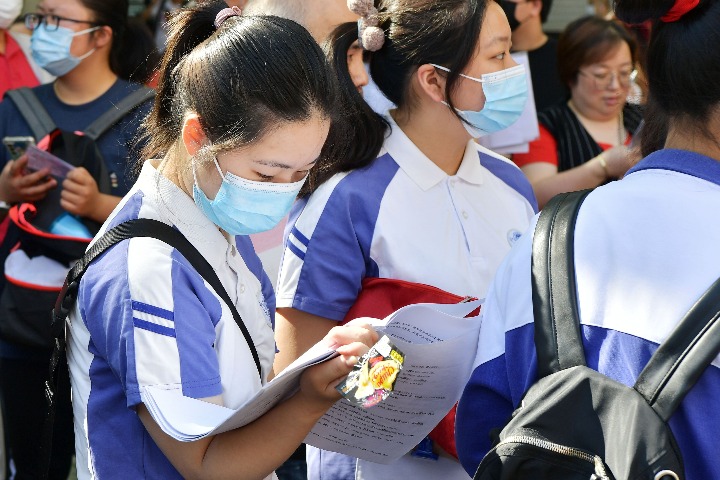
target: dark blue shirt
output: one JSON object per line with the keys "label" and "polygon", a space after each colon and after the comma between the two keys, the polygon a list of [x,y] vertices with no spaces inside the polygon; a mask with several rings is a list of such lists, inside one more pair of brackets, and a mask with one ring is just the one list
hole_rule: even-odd
{"label": "dark blue shirt", "polygon": [[[97,142],[112,178],[117,178],[112,183],[111,193],[116,196],[122,196],[129,191],[135,180],[141,145],[139,141],[139,128],[143,119],[151,109],[152,101],[147,101],[131,112],[103,134]],[[69,105],[64,103],[57,97],[52,84],[41,85],[33,89],[39,100],[59,128],[68,131],[83,131],[95,120],[126,96],[141,86],[118,79],[109,90],[93,101],[79,105]],[[7,136],[33,136],[32,131],[12,101],[6,98],[0,104],[0,138]],[[8,151],[3,147],[0,151],[0,169],[10,160]]]}

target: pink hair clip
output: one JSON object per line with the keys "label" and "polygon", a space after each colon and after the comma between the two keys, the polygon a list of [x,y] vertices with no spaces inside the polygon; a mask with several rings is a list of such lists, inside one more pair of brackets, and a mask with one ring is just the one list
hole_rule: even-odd
{"label": "pink hair clip", "polygon": [[229,18],[235,16],[239,16],[242,14],[242,10],[238,6],[235,6],[222,9],[216,16],[214,23],[215,28],[219,29],[222,24]]}
{"label": "pink hair clip", "polygon": [[378,10],[375,8],[373,0],[347,0],[347,5],[349,10],[361,17],[358,21],[358,39],[361,47],[368,51],[377,51],[383,46],[385,38],[384,31],[379,26]]}

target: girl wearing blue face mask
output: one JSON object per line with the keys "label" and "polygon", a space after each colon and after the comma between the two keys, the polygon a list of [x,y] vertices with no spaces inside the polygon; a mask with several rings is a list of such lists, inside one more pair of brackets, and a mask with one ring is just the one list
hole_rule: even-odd
{"label": "girl wearing blue face mask", "polygon": [[[247,426],[191,442],[181,442],[160,430],[158,412],[164,417],[182,400],[189,419],[223,406],[236,409],[252,397],[271,376],[275,345],[273,334],[273,295],[265,291],[263,269],[246,234],[268,230],[284,217],[311,169],[319,160],[336,108],[337,89],[321,51],[308,32],[294,22],[276,17],[248,17],[218,1],[179,11],[169,19],[169,39],[162,63],[155,105],[145,124],[148,143],[139,179],[105,223],[104,230],[131,219],[152,218],[173,226],[196,247],[216,272],[247,329],[252,345],[248,345],[228,306],[179,253],[157,239],[134,238],[115,246],[90,266],[80,284],[78,302],[69,319],[68,354],[74,406],[78,479],[178,479],[183,478],[276,479],[272,472],[298,447],[313,425],[340,396],[333,387],[377,338],[373,330],[361,326],[338,328],[327,337],[328,344],[337,344],[340,356],[305,371],[299,391]],[[146,408],[145,387],[163,386],[169,397]],[[250,352],[257,351],[258,368]]]}
{"label": "girl wearing blue face mask", "polygon": [[[500,156],[476,145],[474,138],[511,126],[522,111],[527,94],[523,68],[516,65],[510,57],[510,28],[502,10],[493,0],[382,0],[374,4],[352,1],[347,4],[361,16],[360,40],[369,58],[371,78],[396,107],[381,117],[362,108],[352,109],[341,132],[357,144],[329,168],[312,171],[303,191],[303,199],[294,206],[286,232],[286,245],[277,289],[278,368],[287,365],[342,319],[353,304],[366,278],[383,277],[433,285],[458,295],[484,298],[494,271],[517,238],[528,226],[536,205],[530,186],[518,168]],[[392,465],[379,465],[308,447],[308,475],[309,479],[353,480],[357,478],[468,479],[458,461],[435,444],[426,442]],[[363,137],[367,120],[385,134]],[[351,84],[346,86],[346,95],[357,103],[363,100]]]}
{"label": "girl wearing blue face mask", "polygon": [[[128,95],[141,87],[130,80],[142,83],[146,80],[138,74],[149,53],[139,42],[144,32],[127,21],[127,0],[41,0],[35,13],[26,16],[25,25],[33,31],[30,40],[31,56],[35,63],[57,78],[53,83],[36,87],[32,91],[57,126],[64,131],[83,131],[94,121]],[[132,166],[139,153],[135,143],[141,122],[151,106],[149,100],[125,116],[99,138],[96,143],[110,175],[110,193],[100,193],[93,177],[83,168],[75,168],[63,179],[49,176],[46,169],[34,172],[26,171],[27,156],[12,161],[5,149],[0,149],[0,209],[4,215],[11,204],[41,200],[51,189],[60,189],[61,207],[67,212],[61,218],[74,219],[70,214],[102,223],[132,185]],[[5,333],[9,330],[3,327],[0,337],[0,389],[5,412],[7,442],[16,471],[16,478],[39,478],[39,446],[46,407],[43,388],[51,347],[30,346]],[[69,391],[59,396],[50,473],[50,479],[66,480],[70,468],[74,439]],[[21,324],[31,315],[39,316],[53,305],[44,305],[35,298],[29,301],[20,298],[5,288],[0,299],[0,318],[6,321],[10,314]],[[0,104],[0,136],[33,136],[32,131],[13,101],[7,97]],[[26,277],[46,275],[48,268],[30,267],[21,269]],[[61,274],[69,266],[54,262],[57,271]],[[32,258],[45,256],[45,252],[35,252]],[[6,265],[4,255],[0,263]],[[49,292],[54,285],[46,285]]]}

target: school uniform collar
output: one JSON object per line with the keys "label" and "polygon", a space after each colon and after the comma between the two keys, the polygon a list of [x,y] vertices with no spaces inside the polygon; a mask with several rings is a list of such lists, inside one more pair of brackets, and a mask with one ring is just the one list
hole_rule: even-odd
{"label": "school uniform collar", "polygon": [[710,182],[720,186],[720,161],[714,159],[697,153],[684,150],[672,149],[664,149],[652,153],[643,159],[628,171],[627,175],[644,170],[655,169],[659,169],[673,171],[693,176]]}
{"label": "school uniform collar", "polygon": [[[450,177],[421,151],[406,135],[389,114],[384,116],[390,124],[391,131],[384,144],[384,148],[407,176],[424,191],[428,190]],[[474,141],[470,140],[466,146],[465,153],[455,177],[474,184],[483,184],[483,169],[480,164],[479,157]]]}
{"label": "school uniform collar", "polygon": [[207,218],[195,203],[193,199],[178,186],[161,174],[150,161],[146,161],[143,165],[138,184],[143,194],[149,197],[163,217],[159,220],[168,222],[179,230],[208,261],[213,266],[221,265],[226,262],[226,255],[231,242],[235,242],[234,237],[226,238],[216,225]]}

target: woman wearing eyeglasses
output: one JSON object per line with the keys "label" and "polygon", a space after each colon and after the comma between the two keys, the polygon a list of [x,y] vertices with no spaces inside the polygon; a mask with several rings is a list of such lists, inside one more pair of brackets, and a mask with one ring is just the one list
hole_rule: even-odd
{"label": "woman wearing eyeglasses", "polygon": [[531,143],[528,153],[514,155],[513,160],[527,176],[533,186],[540,208],[556,194],[595,187],[622,176],[632,165],[631,154],[627,147],[641,120],[641,112],[637,106],[627,104],[626,99],[635,74],[636,54],[636,41],[620,24],[596,17],[584,17],[569,24],[558,41],[558,65],[560,77],[570,91],[570,98],[567,103],[558,104],[539,113],[540,137]]}
{"label": "woman wearing eyeglasses", "polygon": [[[26,16],[26,26],[33,31],[30,43],[34,62],[58,78],[52,83],[35,87],[32,91],[58,127],[66,131],[83,131],[95,120],[140,86],[127,80],[142,82],[145,78],[133,78],[149,52],[137,43],[143,33],[127,23],[128,0],[41,0],[36,13]],[[0,200],[5,204],[40,201],[52,189],[60,189],[62,208],[71,214],[102,223],[133,184],[132,171],[139,153],[133,148],[140,124],[152,105],[146,101],[105,132],[96,142],[109,174],[110,192],[99,193],[97,182],[85,168],[75,168],[63,179],[49,176],[47,169],[31,172],[26,171],[27,155],[13,161],[5,149],[0,149]],[[40,478],[39,446],[45,409],[43,382],[47,373],[50,346],[30,345],[7,333],[8,329],[2,328],[0,338],[0,388],[4,409],[8,448],[16,470],[15,479]],[[59,395],[50,479],[67,479],[74,447],[72,413],[68,393]],[[0,322],[7,326],[10,317],[27,326],[29,319],[51,309],[52,304],[44,305],[37,298],[22,302],[7,283],[0,298]],[[32,131],[13,101],[6,96],[0,105],[0,138],[8,136],[33,136]],[[24,269],[24,275],[39,275],[38,267]],[[47,256],[42,252],[35,252],[32,258]],[[68,265],[57,263],[59,271]]]}

